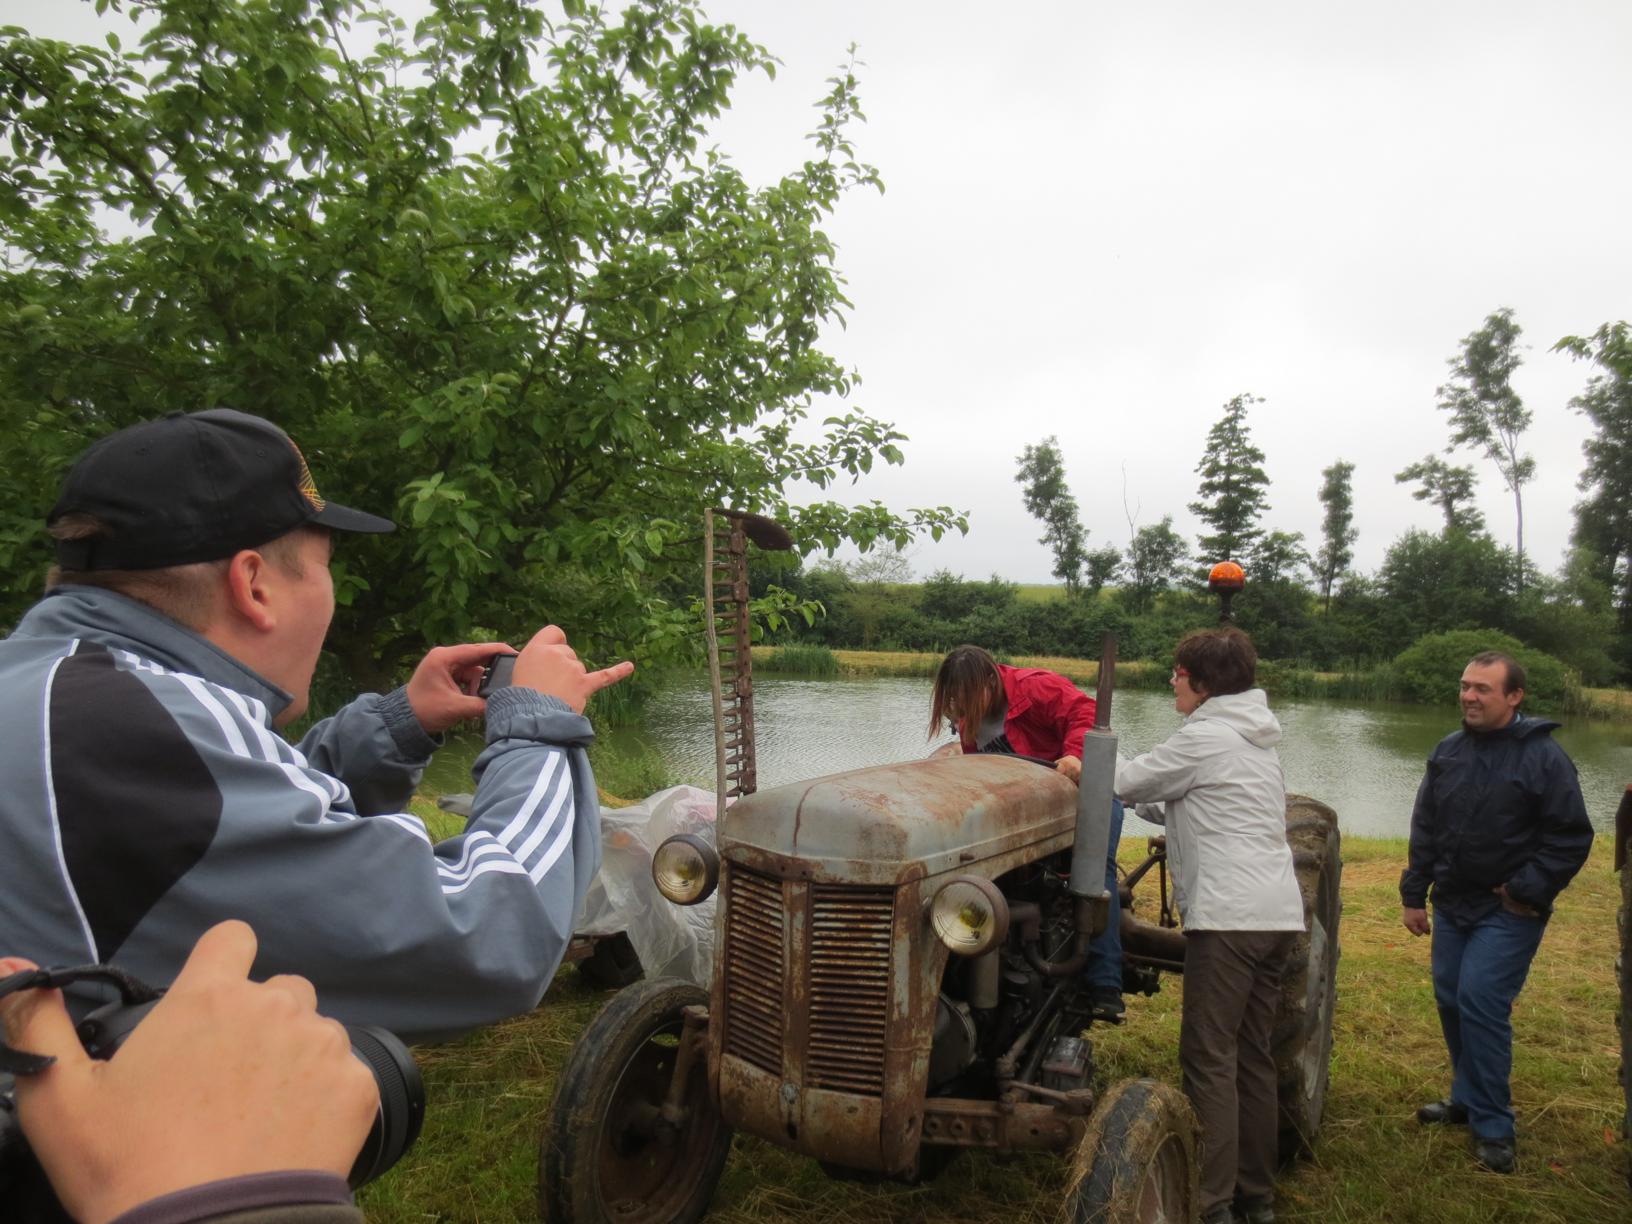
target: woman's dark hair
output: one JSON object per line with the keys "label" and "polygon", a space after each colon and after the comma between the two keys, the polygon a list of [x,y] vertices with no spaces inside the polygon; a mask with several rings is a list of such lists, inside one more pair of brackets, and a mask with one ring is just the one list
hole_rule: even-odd
{"label": "woman's dark hair", "polygon": [[1175,652],[1175,665],[1188,673],[1192,688],[1210,697],[1244,692],[1254,687],[1257,653],[1251,640],[1246,633],[1232,626],[1193,631],[1180,640]]}
{"label": "woman's dark hair", "polygon": [[942,729],[943,721],[961,721],[966,729],[972,732],[989,714],[1006,708],[1006,698],[995,660],[984,649],[971,645],[959,645],[949,652],[939,667],[934,684],[929,735],[933,739]]}

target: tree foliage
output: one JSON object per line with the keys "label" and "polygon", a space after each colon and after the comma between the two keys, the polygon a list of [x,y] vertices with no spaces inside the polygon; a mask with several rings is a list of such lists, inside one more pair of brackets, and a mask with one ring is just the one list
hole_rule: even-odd
{"label": "tree foliage", "polygon": [[1085,556],[1086,574],[1084,588],[1086,594],[1095,595],[1117,577],[1122,568],[1122,553],[1112,545],[1089,551]]}
{"label": "tree foliage", "polygon": [[1355,464],[1340,460],[1322,470],[1323,483],[1318,495],[1324,509],[1321,546],[1314,560],[1315,575],[1325,610],[1329,612],[1333,590],[1339,578],[1347,571],[1353,560],[1353,547],[1359,537],[1354,522],[1352,480]]}
{"label": "tree foliage", "polygon": [[1202,456],[1195,469],[1200,477],[1198,499],[1188,505],[1212,530],[1198,538],[1200,560],[1207,562],[1245,559],[1261,533],[1257,520],[1267,508],[1268,479],[1263,469],[1264,453],[1252,443],[1245,415],[1249,406],[1263,399],[1244,393],[1225,403],[1223,417],[1210,428]]}
{"label": "tree foliage", "polygon": [[0,273],[0,425],[10,455],[0,527],[6,620],[33,594],[46,557],[37,526],[68,458],[99,434],[164,411],[227,404],[276,418],[307,449],[322,486],[365,508],[394,511],[404,531],[344,549],[337,570],[342,611],[331,638],[355,674],[375,676],[433,641],[560,620],[591,654],[662,654],[695,634],[690,612],[663,590],[695,590],[700,510],[711,503],[758,511],[787,521],[802,549],[905,541],[965,524],[945,506],[907,513],[819,500],[820,492],[902,458],[900,432],[856,410],[808,421],[816,397],[848,395],[856,378],[818,348],[819,329],[848,307],[822,222],[848,190],[879,186],[875,170],[856,159],[849,132],[861,116],[853,71],[841,67],[820,107],[812,155],[784,178],[755,187],[705,137],[740,75],[773,69],[769,55],[733,27],[709,25],[693,0],[639,0],[619,15],[569,0],[555,13],[523,0],[437,0],[414,30],[365,0],[297,0],[229,5],[127,0],[121,10],[143,21],[133,48],[77,46],[0,31],[0,214],[10,249]]}
{"label": "tree foliage", "polygon": [[1472,502],[1478,477],[1470,466],[1450,466],[1437,456],[1430,454],[1423,459],[1406,467],[1394,475],[1397,483],[1415,482],[1420,486],[1412,491],[1412,498],[1437,505],[1444,517],[1444,531],[1479,532],[1484,529],[1483,515]]}
{"label": "tree foliage", "polygon": [[1167,515],[1157,524],[1136,529],[1127,554],[1128,580],[1122,591],[1131,609],[1139,614],[1149,611],[1158,595],[1169,589],[1182,579],[1188,556],[1188,549],[1182,537],[1172,528],[1172,515]]}
{"label": "tree foliage", "polygon": [[1503,627],[1511,624],[1519,585],[1517,556],[1486,535],[1451,532],[1439,534],[1410,530],[1388,548],[1378,579],[1380,598],[1379,618],[1387,637],[1396,643],[1411,640],[1424,633],[1486,626]]}
{"label": "tree foliage", "polygon": [[1535,476],[1535,459],[1520,452],[1521,437],[1532,421],[1531,414],[1511,385],[1511,375],[1522,362],[1517,349],[1522,330],[1514,319],[1512,310],[1504,307],[1487,316],[1483,326],[1463,338],[1461,352],[1447,362],[1453,372],[1450,381],[1438,388],[1439,407],[1451,414],[1451,447],[1465,446],[1483,453],[1495,466],[1514,497],[1516,513],[1516,552],[1522,569],[1524,555],[1522,487]]}
{"label": "tree foliage", "polygon": [[1614,591],[1623,630],[1632,628],[1632,335],[1626,322],[1602,325],[1592,337],[1566,336],[1556,347],[1594,363],[1597,368],[1583,392],[1570,401],[1570,406],[1590,419],[1595,432],[1582,444],[1586,462],[1578,484],[1585,496],[1575,507],[1574,543],[1590,552],[1586,562],[1594,578]]}
{"label": "tree foliage", "polygon": [[1488,650],[1502,651],[1517,660],[1527,672],[1523,710],[1534,713],[1538,707],[1557,710],[1573,681],[1560,661],[1525,645],[1510,635],[1488,628],[1471,628],[1424,635],[1399,654],[1393,663],[1403,694],[1412,701],[1449,705],[1456,701],[1460,677],[1471,657]]}
{"label": "tree foliage", "polygon": [[909,557],[898,548],[886,547],[846,563],[831,563],[830,567],[843,574],[849,580],[849,588],[843,598],[846,612],[860,629],[860,644],[865,650],[877,646],[880,626],[899,599],[898,588],[912,581],[913,575]]}
{"label": "tree foliage", "polygon": [[1600,560],[1588,548],[1571,548],[1556,576],[1530,576],[1510,623],[1513,634],[1532,647],[1555,656],[1580,674],[1582,683],[1598,686],[1614,683],[1622,658],[1623,639],[1618,634],[1618,617],[1610,587],[1600,579]]}
{"label": "tree foliage", "polygon": [[1302,532],[1292,533],[1276,530],[1263,534],[1253,548],[1248,564],[1249,579],[1261,583],[1298,583],[1300,571],[1312,565],[1312,559],[1304,546]]}
{"label": "tree foliage", "polygon": [[1028,445],[1017,461],[1016,481],[1022,485],[1024,503],[1028,513],[1043,523],[1046,532],[1038,541],[1049,546],[1055,558],[1052,574],[1065,584],[1068,594],[1074,595],[1081,587],[1083,566],[1088,560],[1086,545],[1087,533],[1080,521],[1078,503],[1067,486],[1064,462],[1056,437],[1051,436],[1036,445]]}

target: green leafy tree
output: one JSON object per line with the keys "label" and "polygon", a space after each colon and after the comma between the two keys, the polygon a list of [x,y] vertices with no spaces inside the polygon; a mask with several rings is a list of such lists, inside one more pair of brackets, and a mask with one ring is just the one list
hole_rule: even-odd
{"label": "green leafy tree", "polygon": [[1632,628],[1632,333],[1625,321],[1602,326],[1590,337],[1569,336],[1554,346],[1598,366],[1583,392],[1570,401],[1570,406],[1590,419],[1595,431],[1583,445],[1586,462],[1578,483],[1585,496],[1575,507],[1574,543],[1590,552],[1593,577],[1614,591],[1623,633]]}
{"label": "green leafy tree", "polygon": [[1301,534],[1274,530],[1265,532],[1254,544],[1244,563],[1247,585],[1243,596],[1236,601],[1235,616],[1241,628],[1250,634],[1261,654],[1272,659],[1303,656],[1312,618],[1312,597],[1301,578],[1311,562]]}
{"label": "green leafy tree", "polygon": [[1333,590],[1339,578],[1347,571],[1353,560],[1353,547],[1359,537],[1354,524],[1352,481],[1355,464],[1344,461],[1337,461],[1322,471],[1323,482],[1318,496],[1324,508],[1322,527],[1322,543],[1313,563],[1324,612],[1330,613]]}
{"label": "green leafy tree", "polygon": [[1600,579],[1600,559],[1589,549],[1577,546],[1570,549],[1557,575],[1531,575],[1520,598],[1513,632],[1529,645],[1553,655],[1579,672],[1583,683],[1594,685],[1615,684],[1619,673],[1618,650],[1620,643],[1617,610],[1611,588]]}
{"label": "green leafy tree", "polygon": [[1520,452],[1520,439],[1533,417],[1511,385],[1511,375],[1522,362],[1517,345],[1522,332],[1509,308],[1501,308],[1487,317],[1483,326],[1462,339],[1462,352],[1447,362],[1452,371],[1452,380],[1438,388],[1439,407],[1451,414],[1451,448],[1465,446],[1483,453],[1496,467],[1516,501],[1516,550],[1522,579],[1524,559],[1522,486],[1535,477],[1535,459]]}
{"label": "green leafy tree", "polygon": [[1085,590],[1088,595],[1095,595],[1115,579],[1122,567],[1122,553],[1112,545],[1087,552],[1085,559],[1086,571]]}
{"label": "green leafy tree", "polygon": [[1508,631],[1513,628],[1519,584],[1517,556],[1487,535],[1452,532],[1437,534],[1415,530],[1405,533],[1389,547],[1378,576],[1379,616],[1393,642],[1411,641],[1422,633],[1489,626]]}
{"label": "green leafy tree", "polygon": [[850,579],[851,588],[842,598],[850,620],[860,629],[860,647],[869,650],[877,646],[880,627],[894,610],[903,603],[903,587],[911,583],[913,575],[909,557],[898,548],[885,547],[837,567]]}
{"label": "green leafy tree", "polygon": [[1303,543],[1303,533],[1292,533],[1276,530],[1264,534],[1254,546],[1247,568],[1249,581],[1264,583],[1298,583],[1300,571],[1311,566],[1311,558]]}
{"label": "green leafy tree", "polygon": [[946,568],[932,572],[924,581],[919,592],[919,607],[925,616],[935,620],[951,622],[966,616],[981,600],[981,584],[967,581]]}
{"label": "green leafy tree", "polygon": [[1527,672],[1524,708],[1527,712],[1558,711],[1577,682],[1559,660],[1530,647],[1508,634],[1494,629],[1474,627],[1423,635],[1398,654],[1393,664],[1404,695],[1414,701],[1452,706],[1456,700],[1459,680],[1469,659],[1485,650],[1499,650],[1517,659]]}
{"label": "green leafy tree", "polygon": [[1044,524],[1045,534],[1038,541],[1051,547],[1055,561],[1052,573],[1064,583],[1068,595],[1075,595],[1081,586],[1082,569],[1088,558],[1086,547],[1087,532],[1080,521],[1077,501],[1067,487],[1064,462],[1056,437],[1050,436],[1040,443],[1027,446],[1017,461],[1016,481],[1022,485],[1024,502],[1027,512]]}
{"label": "green leafy tree", "polygon": [[1484,516],[1472,502],[1478,478],[1471,467],[1449,465],[1431,453],[1423,459],[1406,467],[1394,476],[1397,483],[1415,482],[1420,486],[1412,491],[1412,498],[1437,505],[1444,517],[1446,532],[1476,533],[1484,530]]}
{"label": "green leafy tree", "polygon": [[1251,404],[1264,402],[1258,397],[1242,393],[1224,405],[1224,416],[1210,428],[1202,456],[1195,469],[1200,477],[1198,499],[1188,506],[1212,531],[1198,538],[1200,559],[1207,563],[1245,558],[1262,532],[1256,524],[1267,507],[1268,478],[1263,470],[1264,453],[1252,443],[1245,415]]}
{"label": "green leafy tree", "polygon": [[330,639],[354,677],[376,681],[431,642],[559,620],[589,657],[670,654],[696,638],[695,615],[665,590],[697,588],[699,513],[710,504],[753,510],[786,521],[803,550],[938,536],[965,521],[945,507],[905,513],[822,500],[820,491],[903,459],[898,431],[858,411],[835,411],[815,430],[805,423],[817,397],[848,395],[855,377],[818,348],[819,330],[848,307],[822,223],[848,190],[879,186],[875,170],[857,160],[848,132],[860,117],[853,71],[842,67],[821,103],[812,156],[781,180],[755,187],[705,138],[741,74],[772,69],[770,56],[733,27],[709,25],[693,0],[638,0],[619,13],[569,0],[555,12],[522,0],[436,0],[415,30],[366,0],[295,0],[234,4],[131,0],[110,7],[142,22],[132,48],[76,46],[0,30],[0,215],[9,248],[0,276],[0,428],[9,456],[0,525],[5,620],[34,594],[47,556],[37,528],[67,459],[100,433],[164,411],[226,404],[273,416],[306,446],[321,481],[364,507],[394,510],[403,532],[345,548],[337,569],[341,611]]}
{"label": "green leafy tree", "polygon": [[1127,554],[1126,565],[1128,580],[1122,590],[1131,610],[1138,613],[1148,612],[1160,593],[1169,589],[1182,578],[1188,558],[1188,549],[1182,536],[1172,528],[1172,515],[1167,515],[1159,523],[1134,530]]}
{"label": "green leafy tree", "polygon": [[[968,618],[978,607],[1007,611],[1018,599],[1018,585],[994,575],[985,582],[967,580],[942,568],[926,578],[919,591],[919,608],[925,617],[940,624],[953,637],[959,636],[954,624]],[[943,644],[948,634],[943,632],[937,644]]]}

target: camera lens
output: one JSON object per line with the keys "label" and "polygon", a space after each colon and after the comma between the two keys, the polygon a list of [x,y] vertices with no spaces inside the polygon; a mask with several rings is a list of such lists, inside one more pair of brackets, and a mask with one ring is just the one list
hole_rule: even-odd
{"label": "camera lens", "polygon": [[380,1093],[380,1111],[347,1178],[354,1191],[388,1171],[417,1140],[423,1123],[425,1100],[423,1080],[412,1054],[396,1036],[381,1027],[369,1025],[347,1025],[352,1052],[371,1069]]}

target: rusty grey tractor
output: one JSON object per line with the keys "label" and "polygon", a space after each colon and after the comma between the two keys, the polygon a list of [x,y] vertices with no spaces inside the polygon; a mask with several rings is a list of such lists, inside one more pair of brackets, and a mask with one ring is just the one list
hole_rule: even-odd
{"label": "rusty grey tractor", "polygon": [[[719,823],[716,846],[694,837],[671,838],[653,860],[656,886],[677,905],[717,896],[712,984],[643,980],[617,993],[580,1036],[562,1069],[541,1144],[538,1197],[549,1224],[669,1224],[705,1215],[736,1130],[810,1156],[830,1171],[910,1180],[932,1175],[958,1151],[1049,1151],[1073,1162],[1064,1219],[1122,1224],[1193,1220],[1197,1210],[1197,1134],[1187,1100],[1166,1082],[1142,1078],[1105,1084],[1096,1072],[1090,999],[1081,969],[1107,903],[1121,904],[1126,986],[1148,994],[1183,965],[1183,940],[1169,906],[1163,844],[1159,838],[1113,899],[1103,889],[1110,781],[1085,765],[1083,788],[1021,757],[957,756],[858,770],[760,792],[737,800]],[[1324,804],[1292,797],[1286,823],[1309,923],[1285,982],[1276,1036],[1285,1156],[1306,1150],[1319,1128],[1327,1081],[1338,947],[1340,851],[1335,816]],[[1133,892],[1155,878],[1160,900],[1133,908]]]}

